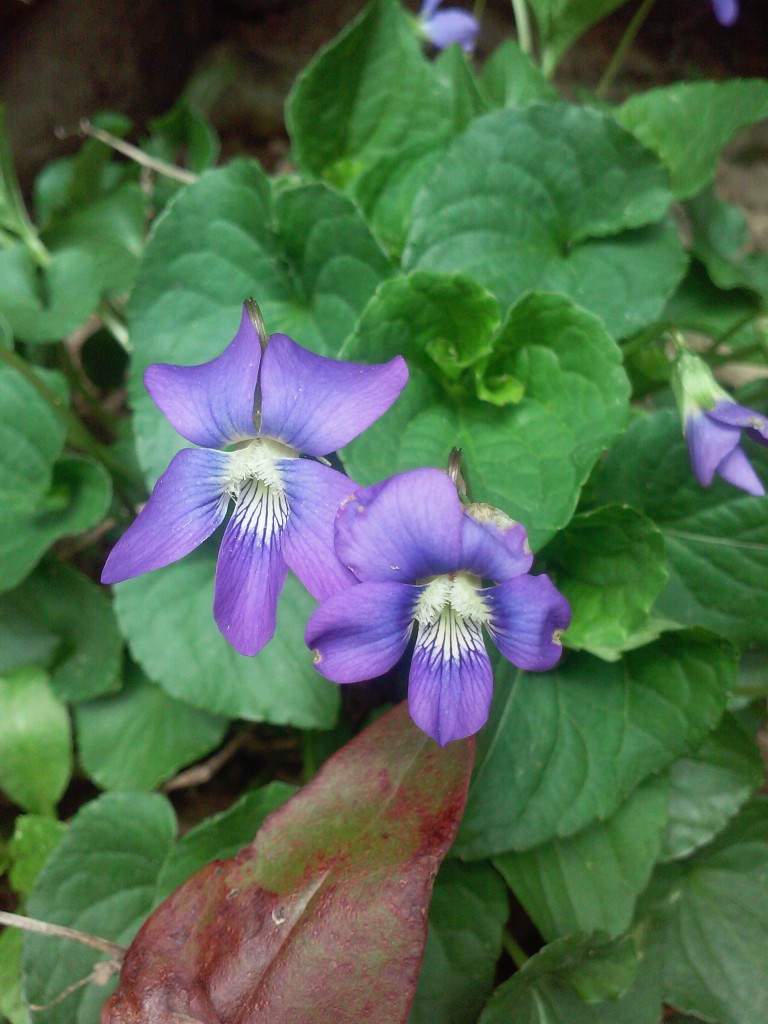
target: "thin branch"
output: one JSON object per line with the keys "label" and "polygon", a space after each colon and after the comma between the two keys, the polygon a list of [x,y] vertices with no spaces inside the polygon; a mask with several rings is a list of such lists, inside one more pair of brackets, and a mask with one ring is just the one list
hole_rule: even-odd
{"label": "thin branch", "polygon": [[79,123],[79,129],[82,134],[96,139],[104,143],[140,165],[184,184],[191,184],[197,181],[199,176],[194,173],[178,167],[158,158],[152,157],[139,148],[92,124],[88,118],[82,118]]}
{"label": "thin branch", "polygon": [[247,732],[241,731],[231,738],[229,742],[207,760],[193,766],[177,775],[163,784],[160,788],[164,793],[207,783],[240,749],[244,744],[247,738]]}
{"label": "thin branch", "polygon": [[79,943],[109,955],[121,963],[126,952],[126,948],[110,941],[75,929],[37,920],[8,912],[0,911],[0,925],[11,927],[53,937],[58,937]]}
{"label": "thin branch", "polygon": [[107,960],[96,963],[92,971],[85,977],[71,984],[54,999],[47,1004],[28,1004],[29,1010],[33,1012],[41,1012],[49,1010],[62,1002],[70,995],[91,982],[97,985],[106,985],[113,975],[119,972],[122,966],[115,960]]}
{"label": "thin branch", "polygon": [[644,0],[635,13],[615,50],[613,55],[595,91],[598,98],[604,97],[614,80],[622,64],[636,37],[655,4],[656,0]]}

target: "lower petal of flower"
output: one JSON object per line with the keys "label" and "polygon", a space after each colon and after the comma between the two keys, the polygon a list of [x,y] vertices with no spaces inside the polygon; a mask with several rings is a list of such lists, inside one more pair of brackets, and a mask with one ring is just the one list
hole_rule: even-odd
{"label": "lower petal of flower", "polygon": [[292,459],[280,462],[280,471],[291,511],[290,519],[284,535],[283,549],[286,562],[310,593],[318,600],[323,600],[340,590],[357,583],[356,577],[340,562],[334,547],[334,524],[341,503],[352,494],[357,486],[353,480],[338,471],[316,462],[303,459]]}
{"label": "lower petal of flower", "polygon": [[491,665],[484,645],[480,624],[463,619],[447,604],[439,618],[429,624],[420,626],[410,670],[408,696],[410,714],[415,723],[441,745],[474,734],[485,724],[489,711],[493,685]]}
{"label": "lower petal of flower", "polygon": [[320,673],[338,683],[352,683],[374,678],[390,670],[405,652],[410,635],[420,588],[398,583],[383,582],[358,584],[334,595],[320,605],[308,620],[304,640],[312,651],[315,666]]}
{"label": "lower petal of flower", "polygon": [[754,496],[761,496],[765,495],[765,489],[742,449],[738,445],[731,453],[724,458],[717,468],[718,475],[728,483]]}
{"label": "lower petal of flower", "polygon": [[488,627],[494,642],[505,658],[521,669],[543,671],[555,666],[562,652],[560,635],[570,623],[571,611],[568,602],[546,575],[533,576],[522,575],[481,592],[490,607],[491,613]]}
{"label": "lower petal of flower", "polygon": [[723,423],[709,416],[705,411],[691,416],[686,421],[685,434],[689,449],[692,467],[697,480],[704,486],[709,486],[719,465],[739,444],[741,428]]}
{"label": "lower petal of flower", "polygon": [[216,569],[214,609],[214,617],[221,632],[239,653],[250,656],[258,653],[272,637],[275,631],[277,602],[287,575],[287,567],[282,550],[282,537],[289,514],[288,502],[284,493],[255,479],[244,484],[223,538]]}
{"label": "lower petal of flower", "polygon": [[226,453],[205,449],[184,449],[175,455],[164,474],[159,478],[148,501],[136,519],[112,550],[104,567],[101,578],[103,583],[116,583],[164,566],[182,558],[196,548],[214,532],[224,519],[229,501],[226,486],[231,456]]}

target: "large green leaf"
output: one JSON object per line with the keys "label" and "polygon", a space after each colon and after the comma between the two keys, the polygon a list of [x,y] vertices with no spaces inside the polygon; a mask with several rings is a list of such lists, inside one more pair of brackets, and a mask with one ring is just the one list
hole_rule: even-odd
{"label": "large green leaf", "polygon": [[691,234],[691,250],[704,264],[713,283],[722,289],[745,288],[752,289],[762,295],[764,301],[768,301],[768,255],[763,251],[749,251],[746,215],[740,208],[719,201],[711,188],[690,200],[685,207]]}
{"label": "large green leaf", "polygon": [[105,515],[111,499],[111,479],[101,465],[79,457],[64,457],[54,465],[49,491],[31,509],[20,511],[0,506],[0,591],[13,588],[25,578],[52,544],[63,537],[80,533],[96,525]]}
{"label": "large green leaf", "polygon": [[479,82],[484,93],[492,105],[498,107],[517,107],[543,101],[550,102],[558,99],[557,90],[529,56],[523,53],[517,43],[512,38],[503,41],[484,63],[479,74]]}
{"label": "large green leaf", "polygon": [[43,565],[18,588],[0,596],[0,644],[5,650],[20,634],[28,639],[34,635],[51,638],[42,649],[36,644],[27,652],[26,663],[36,660],[47,665],[51,673],[50,686],[60,699],[67,701],[83,700],[117,689],[121,669],[122,641],[110,602],[105,592],[71,567],[55,562]]}
{"label": "large green leaf", "polygon": [[654,777],[639,786],[608,820],[595,822],[571,837],[554,840],[525,852],[508,853],[494,859],[495,864],[545,939],[549,940],[575,932],[598,930],[614,936],[625,930],[632,921],[636,899],[646,885],[660,852],[667,816],[668,780]]}
{"label": "large green leaf", "polygon": [[538,34],[542,49],[542,62],[544,70],[549,73],[553,70],[563,52],[589,27],[609,14],[627,0],[527,0],[535,16]]}
{"label": "large green leaf", "polygon": [[408,1020],[408,1024],[468,1024],[473,1024],[492,988],[497,961],[501,952],[502,931],[509,913],[507,894],[502,878],[487,863],[463,864],[454,859],[443,863],[436,879],[429,911],[427,940],[413,1004]]}
{"label": "large green leaf", "polygon": [[0,786],[15,803],[32,812],[50,815],[67,786],[72,768],[72,753],[69,720],[66,710],[51,692],[45,671],[35,667],[20,668],[0,677]]}
{"label": "large green leaf", "polygon": [[8,843],[7,851],[11,862],[8,879],[14,891],[22,897],[29,895],[45,862],[51,854],[67,830],[66,824],[52,817],[30,814],[18,816],[15,822],[13,835]]}
{"label": "large green leaf", "polygon": [[669,770],[670,783],[669,818],[661,854],[662,859],[678,859],[686,856],[715,837],[761,784],[764,768],[757,744],[732,715],[726,715],[720,725],[695,752],[675,762]]}
{"label": "large green leaf", "polygon": [[665,635],[655,642],[628,654],[619,663],[608,663],[584,654],[569,654],[558,669],[541,675],[519,672],[501,658],[496,659],[494,696],[488,725],[480,735],[477,764],[466,811],[457,841],[457,853],[471,859],[531,848],[550,839],[574,834],[595,819],[606,819],[645,777],[662,769],[684,753],[695,749],[720,719],[735,672],[735,655],[725,644],[694,629]]}
{"label": "large green leaf", "polygon": [[[768,619],[754,612],[768,601],[768,502],[752,497],[718,479],[708,489],[701,488],[694,479],[679,419],[675,412],[663,411],[639,417],[611,450],[595,486],[594,497],[598,503],[621,501],[634,505],[655,521],[664,534],[670,574],[669,581],[657,603],[658,611],[685,625],[701,625],[742,643],[763,642],[768,638]],[[768,480],[768,462],[763,449],[745,442],[747,453]]]}
{"label": "large green leaf", "polygon": [[300,1022],[354,1024],[365,1018],[373,1024],[396,1024],[407,1020],[427,931],[426,913],[436,869],[450,846],[464,803],[473,754],[472,739],[441,749],[411,722],[405,702],[378,720],[331,758],[306,788],[268,818],[252,845],[228,862],[215,862],[191,878],[154,912],[129,950],[123,966],[120,986],[103,1010],[103,1024],[157,1020],[158,1011],[169,1019],[189,1017],[199,1005],[209,1006],[208,1017],[227,1024]]}
{"label": "large green leaf", "polygon": [[686,198],[702,190],[714,177],[717,159],[722,148],[740,129],[768,116],[768,82],[760,79],[736,79],[721,83],[708,82],[680,83],[656,89],[630,97],[615,113],[616,120],[634,134],[643,144],[656,153],[669,170],[674,193],[679,198]]}
{"label": "large green leaf", "polygon": [[293,577],[289,578],[280,600],[275,638],[254,658],[243,658],[228,644],[218,630],[212,616],[215,563],[209,546],[170,566],[116,586],[116,613],[133,654],[150,679],[160,684],[171,697],[215,714],[307,728],[329,728],[335,721],[339,700],[338,688],[317,674],[303,639],[303,631],[314,603]]}
{"label": "large green leaf", "polygon": [[633,633],[642,626],[667,579],[663,537],[653,523],[639,512],[626,506],[614,505],[576,516],[548,547],[545,556],[559,588],[571,604],[573,617],[564,639],[567,646],[588,651],[609,660],[616,659],[627,646],[635,646],[631,640]]}
{"label": "large green leaf", "polygon": [[285,111],[294,156],[302,171],[343,183],[353,178],[385,154],[407,142],[446,136],[448,127],[449,95],[424,57],[405,12],[396,0],[372,0],[362,14],[329,45],[322,49],[296,81]]}
{"label": "large green leaf", "polygon": [[129,306],[129,324],[135,351],[130,382],[139,458],[150,479],[158,477],[182,442],[154,405],[143,387],[143,370],[153,362],[192,364],[208,361],[221,352],[237,331],[243,301],[252,294],[262,309],[268,329],[288,333],[306,347],[325,354],[335,354],[380,281],[390,274],[389,264],[352,201],[319,184],[284,189],[273,202],[269,180],[253,161],[236,161],[224,168],[204,174],[198,182],[182,191],[156,226],[148,244]]}
{"label": "large green leaf", "polygon": [[723,1024],[762,1024],[768,1016],[768,988],[765,974],[768,933],[768,801],[763,797],[752,800],[718,839],[691,858],[660,869],[648,896],[656,929],[655,941],[661,945],[664,965],[664,996],[666,1001],[680,1010]]}
{"label": "large green leaf", "polygon": [[172,699],[159,687],[147,681],[141,672],[133,666],[127,672],[124,686],[118,694],[79,704],[75,710],[78,744],[82,766],[87,774],[103,789],[152,790],[182,767],[203,756],[219,745],[227,728],[227,721]]}
{"label": "large green leaf", "polygon": [[638,966],[631,940],[623,939],[607,943],[601,936],[575,936],[556,940],[531,959],[510,979],[496,989],[477,1024],[658,1024],[662,1008],[659,964],[645,957]]}
{"label": "large green leaf", "polygon": [[564,293],[603,319],[614,336],[629,334],[658,316],[681,276],[685,260],[673,225],[665,218],[671,199],[665,173],[651,155],[611,120],[596,111],[562,104],[498,111],[477,119],[452,145],[417,198],[403,261],[406,270],[466,271],[496,295],[508,307],[529,289]]}
{"label": "large green leaf", "polygon": [[[167,798],[152,793],[108,794],[86,804],[74,818],[67,834],[62,838],[43,869],[28,902],[27,913],[32,917],[78,929],[123,944],[129,943],[152,906],[157,875],[170,850],[176,831],[175,815]],[[70,941],[28,934],[24,937],[23,980],[26,1000],[42,1006],[53,1001],[71,984],[86,977],[97,960],[104,959],[104,955]],[[39,1024],[97,1024],[101,1005],[114,983],[107,988],[91,985],[77,989],[63,1001],[34,1015]]]}

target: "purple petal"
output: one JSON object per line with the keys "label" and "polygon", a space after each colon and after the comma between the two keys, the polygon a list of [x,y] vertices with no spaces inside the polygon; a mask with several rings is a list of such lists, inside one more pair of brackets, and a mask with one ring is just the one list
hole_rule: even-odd
{"label": "purple petal", "polygon": [[194,366],[155,364],[147,368],[143,378],[149,394],[178,433],[192,442],[204,447],[222,447],[230,443],[257,436],[253,418],[255,396],[261,353],[258,335],[244,306],[240,326],[233,340],[220,356],[209,362]]}
{"label": "purple petal", "polygon": [[311,616],[306,627],[305,641],[313,653],[315,666],[322,674],[338,683],[352,683],[374,678],[392,668],[405,652],[411,631],[419,589],[399,583],[362,583],[338,593],[321,604]]}
{"label": "purple petal", "polygon": [[724,458],[717,468],[718,475],[727,482],[741,489],[754,496],[761,496],[765,494],[765,489],[741,448],[737,446],[731,453]]}
{"label": "purple petal", "polygon": [[407,382],[408,372],[405,362],[400,355],[386,364],[364,365],[333,360],[307,351],[285,335],[275,334],[270,337],[264,356],[261,377],[262,405],[261,432],[309,455],[323,456],[339,449],[361,433],[393,404]]}
{"label": "purple petal", "polygon": [[280,469],[289,503],[290,517],[283,539],[283,551],[287,563],[314,598],[322,600],[358,581],[339,559],[334,549],[334,524],[340,505],[357,488],[355,482],[340,472],[316,462],[302,459],[280,461]]}
{"label": "purple petal", "polygon": [[419,13],[419,17],[425,20],[430,17],[443,1],[444,0],[424,0]]}
{"label": "purple petal", "polygon": [[479,576],[497,581],[502,581],[527,572],[532,565],[533,557],[528,544],[525,528],[492,506],[474,503],[463,507],[461,568]]}
{"label": "purple petal", "polygon": [[225,517],[229,501],[226,488],[230,459],[228,454],[212,450],[184,449],[175,455],[164,474],[159,478],[148,501],[136,519],[111,551],[100,578],[103,583],[116,583],[169,564],[183,557],[196,548],[213,533]]}
{"label": "purple petal", "polygon": [[372,582],[395,581],[414,583],[428,577],[460,569],[462,515],[461,506],[455,486],[446,474],[437,469],[425,468],[405,472],[372,487],[358,490],[353,498],[342,506],[336,521],[336,551],[342,561],[360,580]]}
{"label": "purple petal", "polygon": [[526,670],[543,671],[553,667],[560,658],[562,651],[559,634],[567,628],[571,617],[571,610],[567,601],[546,575],[533,576],[522,575],[480,592],[490,607],[491,619],[488,627],[495,644],[504,656],[515,665]]}
{"label": "purple petal", "polygon": [[472,15],[459,9],[450,8],[434,14],[423,23],[423,29],[430,42],[438,49],[443,49],[452,44],[459,44],[465,51],[469,52],[473,50],[479,31],[479,23]]}
{"label": "purple petal", "polygon": [[250,656],[258,653],[272,637],[275,631],[277,602],[287,575],[287,567],[282,551],[282,534],[288,515],[287,502],[261,484],[251,480],[243,489],[224,535],[216,568],[214,610],[214,617],[222,634],[239,653]]}
{"label": "purple petal", "polygon": [[739,5],[738,0],[712,0],[712,6],[717,19],[724,27],[729,27],[734,24],[739,15]]}
{"label": "purple petal", "polygon": [[750,438],[765,446],[768,445],[768,418],[753,410],[733,402],[723,401],[717,403],[713,409],[707,411],[706,415],[717,422],[731,426],[739,427],[745,430]]}
{"label": "purple petal", "polygon": [[699,483],[704,486],[709,486],[720,463],[738,446],[740,438],[740,427],[721,423],[703,412],[690,416],[686,421],[685,434],[689,449],[692,468]]}
{"label": "purple petal", "polygon": [[408,697],[410,714],[414,722],[441,745],[474,734],[484,725],[488,717],[493,685],[491,665],[484,645],[480,627],[469,620],[450,619],[448,624],[441,618],[433,625],[420,627],[410,670]]}

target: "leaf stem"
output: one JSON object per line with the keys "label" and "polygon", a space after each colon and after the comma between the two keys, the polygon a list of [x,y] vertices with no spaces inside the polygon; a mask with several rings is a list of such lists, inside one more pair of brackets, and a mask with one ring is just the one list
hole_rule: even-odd
{"label": "leaf stem", "polygon": [[529,958],[507,928],[504,928],[502,935],[502,943],[505,950],[508,954],[517,968],[521,969]]}
{"label": "leaf stem", "polygon": [[511,0],[514,16],[519,45],[522,52],[533,57],[533,39],[530,18],[526,0]]}
{"label": "leaf stem", "polygon": [[633,44],[637,35],[657,0],[643,0],[626,29],[596,89],[596,95],[602,98],[613,82],[629,50]]}
{"label": "leaf stem", "polygon": [[481,22],[485,12],[487,0],[475,0],[473,11],[473,15],[478,22]]}
{"label": "leaf stem", "polygon": [[51,937],[58,937],[79,943],[109,955],[121,962],[127,950],[127,948],[105,939],[67,927],[45,922],[4,911],[0,911],[0,925],[16,928]]}
{"label": "leaf stem", "polygon": [[20,374],[60,416],[67,426],[67,437],[72,446],[85,452],[100,462],[117,477],[133,487],[138,485],[144,488],[144,481],[128,467],[114,457],[108,447],[97,441],[68,406],[64,400],[37,375],[28,363],[12,350],[0,345],[0,359]]}
{"label": "leaf stem", "polygon": [[82,118],[79,123],[79,129],[82,134],[95,138],[142,166],[184,184],[191,184],[197,181],[199,176],[196,174],[149,155],[139,148],[92,124],[88,118]]}

